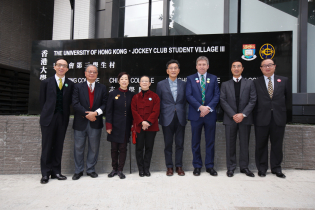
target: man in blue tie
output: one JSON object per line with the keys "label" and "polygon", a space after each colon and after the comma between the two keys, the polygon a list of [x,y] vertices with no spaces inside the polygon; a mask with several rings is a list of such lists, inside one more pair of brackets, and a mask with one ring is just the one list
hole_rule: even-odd
{"label": "man in blue tie", "polygon": [[193,163],[194,169],[193,173],[195,176],[199,176],[201,172],[202,164],[203,166],[200,150],[200,144],[202,128],[204,127],[206,146],[206,152],[205,163],[206,171],[213,176],[217,176],[217,173],[214,169],[214,148],[216,125],[216,111],[215,109],[220,99],[220,92],[216,76],[206,72],[209,68],[209,62],[208,58],[204,56],[199,56],[196,61],[196,65],[197,73],[194,74],[187,77],[186,93],[186,97],[189,104],[189,111],[188,118],[191,122],[192,138],[192,143]]}

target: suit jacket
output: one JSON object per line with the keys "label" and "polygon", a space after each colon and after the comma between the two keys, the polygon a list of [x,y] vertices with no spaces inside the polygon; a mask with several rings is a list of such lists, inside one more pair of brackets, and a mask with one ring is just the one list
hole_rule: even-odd
{"label": "suit jacket", "polygon": [[250,125],[253,124],[253,118],[252,111],[255,106],[257,97],[256,94],[255,86],[252,80],[248,80],[242,77],[241,82],[239,101],[239,112],[237,112],[236,100],[235,93],[234,83],[233,79],[222,83],[221,88],[220,100],[220,104],[224,112],[223,124],[227,125],[231,125],[235,123],[233,116],[238,113],[242,113],[246,115],[246,116],[241,123],[242,124]]}
{"label": "suit jacket", "polygon": [[265,80],[263,76],[258,78],[254,82],[256,88],[257,96],[257,100],[254,112],[254,124],[258,126],[265,126],[269,125],[271,118],[271,114],[273,111],[273,116],[275,123],[279,126],[286,126],[287,115],[286,110],[287,112],[287,104],[291,104],[291,86],[287,77],[279,76],[274,74],[274,90],[272,100],[270,97],[266,85]]}
{"label": "suit jacket", "polygon": [[129,91],[125,92],[123,92],[118,89],[115,90],[109,93],[106,110],[106,129],[112,129],[112,133],[107,135],[107,140],[112,142],[123,143],[124,143],[125,137],[126,134],[130,135],[130,133],[133,117],[132,118],[131,107],[131,101],[133,97],[135,94],[134,93]]}
{"label": "suit jacket", "polygon": [[79,83],[75,85],[72,98],[73,103],[73,107],[75,112],[74,114],[73,129],[81,131],[85,130],[86,127],[89,120],[84,116],[88,115],[84,112],[89,111],[96,111],[99,107],[103,112],[103,114],[99,116],[96,116],[96,121],[90,123],[91,128],[98,129],[104,128],[103,127],[104,123],[103,122],[103,115],[105,114],[105,110],[108,96],[105,85],[99,83],[95,83],[94,94],[94,99],[92,109],[90,109],[89,92],[87,82],[83,82],[85,83]]}
{"label": "suit jacket", "polygon": [[131,107],[133,117],[134,121],[134,125],[137,133],[140,133],[142,128],[142,122],[144,121],[148,121],[153,124],[145,131],[159,131],[158,120],[158,119],[160,112],[160,99],[157,94],[153,92],[149,89],[143,96],[143,92],[141,92],[137,94],[132,98]]}
{"label": "suit jacket", "polygon": [[[189,120],[193,120],[195,121],[199,119],[200,115],[200,111],[197,111],[202,104],[202,95],[200,83],[195,82],[197,77],[199,81],[198,73],[193,74],[187,77],[186,92],[186,97],[189,104],[189,111],[188,118]],[[220,92],[217,80],[217,76],[207,73],[207,78],[204,80],[206,81],[210,79],[209,83],[206,82],[205,93],[205,102],[204,106],[208,106],[214,111],[205,116],[205,118],[216,120],[216,107],[220,99]]]}
{"label": "suit jacket", "polygon": [[156,92],[160,99],[160,111],[159,124],[163,126],[168,126],[172,121],[174,117],[175,112],[175,110],[177,115],[179,122],[182,126],[185,126],[187,122],[186,119],[186,96],[185,92],[186,88],[186,84],[183,80],[177,79],[177,95],[176,100],[175,102],[170,88],[169,81],[170,80],[166,79],[159,82],[158,81]]}
{"label": "suit jacket", "polygon": [[[48,126],[50,123],[54,114],[56,106],[56,101],[57,93],[56,89],[57,83],[55,79],[55,76],[47,78],[47,79],[42,81],[40,87],[40,104],[41,108],[40,125],[43,126]],[[74,84],[73,82],[66,78],[63,87],[63,113],[64,121],[68,126],[70,112],[70,108]]]}

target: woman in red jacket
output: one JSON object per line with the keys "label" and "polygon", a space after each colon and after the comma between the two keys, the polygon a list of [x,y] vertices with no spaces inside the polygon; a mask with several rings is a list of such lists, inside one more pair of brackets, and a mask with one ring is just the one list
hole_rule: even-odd
{"label": "woman in red jacket", "polygon": [[[136,142],[136,158],[140,177],[147,176],[151,175],[149,171],[150,165],[156,133],[159,129],[158,123],[158,119],[160,111],[160,100],[157,94],[149,90],[151,84],[149,76],[142,76],[140,79],[140,84],[142,91],[134,96],[131,103],[131,108],[134,121],[133,126],[134,124],[137,135]],[[143,151],[145,147],[145,151]]]}

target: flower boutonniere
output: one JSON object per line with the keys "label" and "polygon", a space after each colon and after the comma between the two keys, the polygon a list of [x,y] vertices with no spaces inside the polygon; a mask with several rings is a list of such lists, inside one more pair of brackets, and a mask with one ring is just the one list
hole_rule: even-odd
{"label": "flower boutonniere", "polygon": [[277,82],[281,82],[281,79],[277,79]]}

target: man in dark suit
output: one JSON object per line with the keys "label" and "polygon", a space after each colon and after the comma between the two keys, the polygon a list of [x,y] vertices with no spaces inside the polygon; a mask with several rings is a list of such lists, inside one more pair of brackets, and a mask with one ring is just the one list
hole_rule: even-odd
{"label": "man in dark suit", "polygon": [[213,176],[217,176],[217,173],[214,169],[214,148],[216,125],[216,111],[215,109],[219,101],[220,97],[220,92],[216,76],[211,74],[207,73],[209,67],[209,63],[208,58],[204,56],[200,56],[196,62],[196,68],[198,72],[194,74],[187,77],[186,93],[186,97],[189,104],[189,111],[188,118],[191,122],[192,139],[192,143],[193,163],[194,169],[193,173],[195,176],[199,176],[201,172],[202,162],[200,150],[200,143],[201,137],[202,127],[204,127],[206,146],[206,152],[205,163],[206,171],[210,173]]}
{"label": "man in dark suit", "polygon": [[231,70],[233,77],[231,80],[222,83],[221,87],[220,100],[220,104],[224,112],[223,124],[225,125],[226,143],[226,151],[227,173],[227,177],[233,177],[236,166],[236,143],[237,131],[239,134],[240,154],[239,161],[240,169],[241,173],[245,173],[247,176],[254,177],[254,174],[248,169],[249,159],[249,153],[248,149],[251,126],[253,124],[253,120],[252,111],[255,106],[256,100],[257,99],[255,87],[253,81],[242,78],[242,73],[244,69],[243,64],[239,61],[234,61],[231,66]]}
{"label": "man in dark suit", "polygon": [[64,140],[69,121],[70,109],[73,88],[74,84],[69,79],[65,78],[65,75],[68,70],[68,64],[66,60],[62,59],[57,59],[54,68],[56,72],[55,76],[49,78],[41,82],[40,89],[40,100],[41,112],[40,121],[42,136],[42,140],[41,169],[42,177],[39,183],[46,184],[49,180],[49,175],[53,179],[64,180],[68,177],[61,175],[61,162]]}
{"label": "man in dark suit", "polygon": [[184,176],[185,174],[182,168],[182,159],[184,147],[184,137],[186,121],[186,96],[185,94],[186,84],[184,81],[177,79],[177,77],[180,71],[180,63],[176,60],[170,60],[166,65],[166,71],[169,76],[170,77],[165,80],[158,82],[156,92],[160,99],[160,112],[159,123],[162,127],[163,131],[165,146],[164,152],[165,156],[165,160],[167,169],[166,176],[173,176],[173,166],[174,168],[172,157],[173,139],[174,134],[175,136],[175,143],[176,147],[175,156],[175,163],[176,171],[180,176]]}
{"label": "man in dark suit", "polygon": [[283,157],[283,140],[287,117],[286,115],[287,105],[291,103],[291,85],[287,77],[279,76],[274,74],[276,66],[272,59],[266,59],[261,62],[261,69],[263,76],[258,78],[254,82],[257,94],[257,99],[254,116],[256,143],[256,151],[255,155],[256,165],[259,177],[265,177],[268,169],[268,138],[270,137],[271,148],[270,157],[271,172],[278,177],[283,178],[287,177],[282,173],[281,164]]}
{"label": "man in dark suit", "polygon": [[97,162],[98,158],[99,147],[101,134],[104,123],[103,122],[103,113],[104,115],[107,101],[107,96],[106,87],[102,84],[95,82],[98,75],[98,71],[97,67],[93,65],[88,65],[85,70],[86,82],[75,85],[73,93],[73,107],[75,112],[73,124],[74,134],[74,151],[75,169],[75,173],[72,178],[74,180],[78,180],[83,175],[84,167],[84,154],[86,139],[88,136],[88,150],[86,162],[86,173],[93,178],[99,177],[95,170],[95,166]]}

